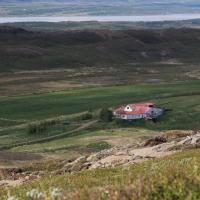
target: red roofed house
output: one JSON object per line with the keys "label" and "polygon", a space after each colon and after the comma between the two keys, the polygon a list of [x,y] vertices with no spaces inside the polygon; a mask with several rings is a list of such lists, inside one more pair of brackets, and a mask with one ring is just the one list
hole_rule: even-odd
{"label": "red roofed house", "polygon": [[159,117],[159,116],[163,114],[164,110],[163,108],[158,107],[153,103],[140,103],[136,104],[129,104],[126,106],[122,106],[113,110],[113,114],[115,118],[117,118],[127,120],[145,119],[155,119]]}

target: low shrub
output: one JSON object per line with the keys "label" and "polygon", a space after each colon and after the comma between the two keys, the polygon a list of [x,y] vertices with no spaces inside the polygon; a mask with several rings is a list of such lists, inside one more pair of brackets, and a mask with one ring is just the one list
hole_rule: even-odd
{"label": "low shrub", "polygon": [[81,116],[81,120],[88,120],[93,118],[93,116],[91,112],[88,112],[82,115]]}
{"label": "low shrub", "polygon": [[75,117],[73,120],[78,121],[80,121],[89,120],[93,118],[93,114],[89,111],[87,112],[86,112],[80,115]]}
{"label": "low shrub", "polygon": [[87,149],[88,148],[95,150],[101,150],[108,149],[112,147],[108,142],[104,141],[100,141],[100,142],[91,143],[87,145]]}

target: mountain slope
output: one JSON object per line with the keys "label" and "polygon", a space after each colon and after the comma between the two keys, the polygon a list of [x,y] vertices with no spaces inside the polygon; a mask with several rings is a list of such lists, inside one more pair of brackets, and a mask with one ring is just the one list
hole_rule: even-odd
{"label": "mountain slope", "polygon": [[157,61],[155,62],[173,59],[177,59],[183,62],[189,60],[195,62],[199,60],[199,56],[200,48],[198,44],[200,43],[199,37],[200,31],[193,29],[175,29],[153,30],[124,30],[120,31],[104,30],[68,31],[46,32],[32,32],[17,28],[0,27],[0,40],[1,44],[0,49],[0,57],[1,61],[0,66],[0,71],[9,71],[23,69],[28,70],[61,68],[98,66],[102,65],[116,65],[134,62]]}
{"label": "mountain slope", "polygon": [[45,91],[78,87],[86,85],[101,84],[99,85],[123,84],[173,82],[199,79],[199,64],[200,58],[199,54],[200,50],[200,30],[196,29],[184,29],[142,30],[94,30],[72,31],[57,31],[51,32],[39,31],[30,31],[19,28],[1,26],[0,29],[0,94],[14,94],[40,90]]}

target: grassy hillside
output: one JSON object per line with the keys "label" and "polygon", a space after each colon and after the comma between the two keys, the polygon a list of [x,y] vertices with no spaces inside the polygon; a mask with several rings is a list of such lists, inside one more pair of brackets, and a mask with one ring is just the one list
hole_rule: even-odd
{"label": "grassy hillside", "polygon": [[[43,199],[54,199],[52,192],[56,189],[58,195],[58,199],[71,199],[75,200],[92,199],[99,199],[103,200],[112,199],[136,199],[152,200],[156,199],[161,200],[168,200],[175,199],[180,200],[184,199],[193,200],[197,200],[200,198],[199,187],[200,187],[199,182],[200,172],[199,165],[200,157],[199,150],[195,150],[191,151],[183,152],[166,158],[150,161],[140,164],[119,168],[110,169],[92,170],[76,173],[68,174],[61,176],[53,176],[47,177],[39,181],[21,186],[9,189],[9,194],[22,200],[27,199],[27,192],[36,189],[38,194],[41,191],[45,198]],[[8,191],[7,189],[2,189],[0,193],[2,200],[6,199]]]}
{"label": "grassy hillside", "polygon": [[94,30],[72,31],[57,31],[51,32],[39,31],[29,31],[19,28],[5,27],[1,25],[0,30],[0,95],[14,95],[18,94],[71,89],[94,85],[128,84],[145,83],[178,82],[199,79],[199,51],[200,53],[199,37],[200,31],[196,29],[180,29],[146,30]]}
{"label": "grassy hillside", "polygon": [[[2,72],[21,70],[28,70],[49,69],[62,68],[67,69],[81,67],[95,67],[100,68],[104,66],[108,66],[118,68],[122,68],[124,64],[139,63],[137,62],[152,61],[157,62],[172,59],[176,59],[181,62],[190,60],[194,62],[199,60],[199,37],[200,31],[193,29],[181,29],[151,30],[127,30],[121,31],[103,30],[93,31],[41,32],[31,32],[18,28],[0,27],[0,40],[1,44],[0,53],[1,58],[0,68]],[[193,55],[191,59],[191,50]]]}

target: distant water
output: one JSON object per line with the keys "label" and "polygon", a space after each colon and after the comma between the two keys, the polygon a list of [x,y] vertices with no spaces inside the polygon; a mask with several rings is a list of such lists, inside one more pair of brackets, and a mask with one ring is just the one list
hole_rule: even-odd
{"label": "distant water", "polygon": [[5,23],[24,22],[70,22],[68,21],[75,22],[91,21],[108,22],[119,22],[117,21],[124,22],[150,22],[169,21],[178,21],[183,20],[200,19],[200,14],[168,14],[166,15],[154,15],[134,16],[64,16],[60,17],[56,16],[38,17],[0,17],[0,23]]}

